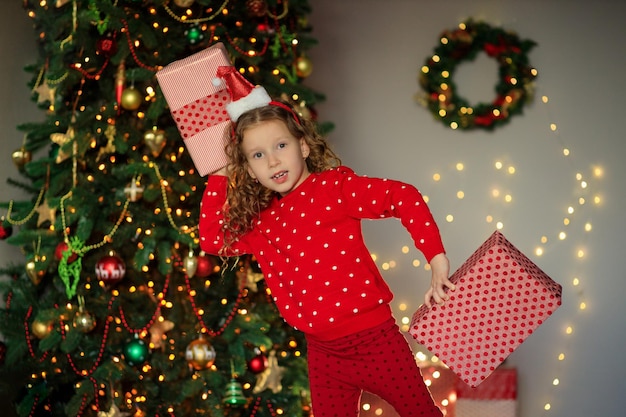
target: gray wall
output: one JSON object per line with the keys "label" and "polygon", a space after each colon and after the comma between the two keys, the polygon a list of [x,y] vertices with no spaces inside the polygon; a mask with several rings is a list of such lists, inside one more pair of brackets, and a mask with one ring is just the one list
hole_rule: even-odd
{"label": "gray wall", "polygon": [[[430,199],[430,205],[440,225],[454,270],[496,227],[484,219],[489,215],[504,223],[503,234],[564,287],[564,305],[510,357],[508,364],[519,368],[520,417],[623,416],[620,399],[625,389],[626,362],[622,359],[626,336],[626,281],[620,263],[624,255],[626,197],[621,180],[626,177],[623,111],[626,30],[622,22],[626,6],[621,0],[586,2],[569,0],[431,1],[314,0],[311,21],[320,44],[312,53],[314,72],[308,83],[328,95],[328,102],[318,107],[320,118],[337,123],[331,138],[345,163],[364,175],[392,177],[416,184]],[[535,102],[506,126],[492,133],[451,131],[431,119],[430,113],[414,102],[413,96],[420,91],[416,81],[417,72],[436,44],[440,32],[469,17],[483,19],[539,42],[529,56],[539,72]],[[31,102],[22,67],[33,62],[35,47],[32,30],[18,0],[4,6],[0,24],[0,116],[2,155],[0,178],[16,175],[10,156],[23,140],[14,125],[42,117]],[[385,274],[396,295],[394,306],[398,318],[410,315],[417,307],[429,282],[420,254],[412,250],[406,256],[400,249],[411,241],[396,221],[379,221],[365,224],[366,238],[379,263],[396,262]],[[456,78],[464,95],[476,102],[489,100],[496,76],[494,64],[486,58],[462,68]],[[19,254],[0,241],[0,263],[5,264]],[[0,200],[20,196],[2,180],[0,184]],[[513,176],[493,168],[496,159],[517,169]],[[581,173],[590,186],[582,190],[575,174]],[[602,167],[604,176],[593,176],[593,167]],[[597,194],[603,202],[596,206],[589,202]],[[552,121],[559,126],[556,134],[547,128]],[[582,228],[589,221],[594,229],[587,234]],[[514,197],[511,203],[502,202],[504,193]],[[543,245],[544,254],[536,257],[534,249]],[[545,94],[551,100],[545,105],[538,99]],[[414,258],[422,261],[420,268],[411,266]],[[557,235],[566,230],[567,238],[560,242]],[[578,249],[585,249],[585,258],[577,258]],[[572,278],[580,278],[580,286],[572,286]],[[464,171],[454,169],[458,162],[464,163]],[[460,189],[466,194],[462,200],[455,196]],[[564,227],[563,218],[569,217],[572,225]],[[543,411],[546,401],[552,404],[551,411]],[[567,158],[561,153],[564,147],[572,152]],[[564,362],[556,359],[560,352],[566,353]],[[431,179],[436,172],[442,176],[439,182]],[[493,197],[492,190],[501,190],[501,197]],[[580,196],[586,197],[586,205],[577,203]],[[555,376],[561,380],[558,386],[551,385]],[[564,332],[569,325],[574,330],[570,336]],[[547,236],[548,243],[541,245],[541,236]],[[573,214],[566,214],[569,206],[576,208]],[[454,221],[446,222],[446,215],[454,215]],[[579,309],[580,302],[586,302],[586,310]]]}
{"label": "gray wall", "polygon": [[[454,270],[496,229],[484,219],[489,215],[504,223],[503,234],[563,287],[563,306],[510,357],[508,364],[519,369],[520,417],[625,415],[621,399],[625,390],[623,348],[626,343],[626,281],[623,267],[626,199],[624,189],[626,145],[624,139],[623,76],[626,72],[625,30],[626,2],[614,0],[588,2],[567,0],[386,1],[360,0],[315,0],[312,21],[320,45],[311,53],[314,71],[308,82],[327,94],[328,101],[318,108],[320,118],[337,124],[331,138],[346,164],[363,174],[401,179],[413,183],[430,197],[430,205],[440,225]],[[420,89],[416,81],[418,71],[437,43],[441,32],[471,17],[502,26],[539,43],[530,53],[531,63],[539,70],[535,102],[506,126],[491,133],[454,131],[433,120],[429,112],[413,101]],[[400,249],[411,241],[396,221],[379,221],[365,224],[367,242],[380,263],[393,261],[397,264],[385,274],[396,295],[394,306],[398,318],[412,314],[429,283],[428,272],[410,265],[414,258],[422,259],[414,250],[405,256]],[[496,79],[495,62],[481,57],[473,64],[462,65],[456,77],[460,92],[474,102],[491,100]],[[512,176],[494,168],[497,159],[517,170]],[[578,172],[589,184],[585,190],[575,178]],[[597,165],[605,172],[599,179],[592,174]],[[598,194],[603,202],[595,207],[590,201]],[[537,246],[544,246],[543,256],[534,255]],[[583,232],[586,221],[593,225],[592,232]],[[549,131],[549,123],[557,123],[557,133]],[[512,195],[512,203],[503,202],[504,194]],[[546,105],[538,99],[545,94],[550,99]],[[557,238],[560,231],[568,233],[564,241]],[[464,171],[454,169],[458,162],[464,163]],[[460,189],[466,194],[462,200],[455,196]],[[577,257],[578,249],[586,250],[584,258]],[[562,224],[565,217],[571,218],[570,227]],[[557,361],[558,353],[565,353],[565,361]],[[563,157],[563,148],[570,149],[570,157]],[[550,412],[543,409],[546,402],[552,403]],[[586,204],[579,205],[578,197],[586,197]],[[432,180],[435,173],[442,175],[439,182]],[[576,210],[570,216],[566,211],[570,205]],[[407,311],[400,311],[401,302],[408,305]],[[493,197],[493,189],[501,190],[498,198]],[[547,236],[548,243],[541,245],[541,236]],[[447,215],[454,215],[453,222],[446,221]],[[561,384],[551,385],[556,376]],[[578,277],[581,285],[571,284]],[[568,325],[574,333],[566,335]]]}

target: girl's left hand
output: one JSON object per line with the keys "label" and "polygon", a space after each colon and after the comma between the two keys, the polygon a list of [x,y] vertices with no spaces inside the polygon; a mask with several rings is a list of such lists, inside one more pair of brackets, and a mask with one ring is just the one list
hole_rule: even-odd
{"label": "girl's left hand", "polygon": [[432,258],[430,262],[431,270],[432,272],[431,285],[424,298],[425,304],[430,308],[432,304],[431,300],[434,300],[435,304],[442,305],[450,299],[445,290],[446,288],[451,291],[455,290],[455,286],[449,279],[449,261],[447,257],[444,253],[440,253]]}

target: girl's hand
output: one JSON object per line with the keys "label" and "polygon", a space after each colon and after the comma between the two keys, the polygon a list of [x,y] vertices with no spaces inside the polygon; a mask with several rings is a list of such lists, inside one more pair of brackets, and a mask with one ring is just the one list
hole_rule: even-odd
{"label": "girl's hand", "polygon": [[449,298],[445,291],[446,288],[452,291],[455,289],[455,285],[448,279],[449,273],[449,261],[447,257],[444,253],[440,253],[432,258],[430,262],[431,270],[432,272],[431,285],[424,298],[426,305],[430,308],[432,304],[431,300],[434,300],[435,303],[442,306]]}
{"label": "girl's hand", "polygon": [[210,175],[217,175],[224,176],[228,177],[229,175],[229,165],[225,166],[216,171],[212,174]]}

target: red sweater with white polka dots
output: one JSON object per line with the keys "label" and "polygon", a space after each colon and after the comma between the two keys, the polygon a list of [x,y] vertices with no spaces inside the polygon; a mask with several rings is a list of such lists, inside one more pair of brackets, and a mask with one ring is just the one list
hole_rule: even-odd
{"label": "red sweater with white polka dots", "polygon": [[[229,255],[248,254],[255,255],[282,316],[290,325],[318,339],[329,340],[352,334],[382,323],[390,317],[391,311],[389,304],[393,296],[375,264],[364,242],[361,229],[361,219],[398,218],[411,235],[417,248],[423,253],[427,261],[444,250],[438,228],[427,205],[415,187],[398,181],[358,176],[349,168],[343,166],[320,173],[313,173],[296,189],[282,198],[273,200],[267,209],[261,212],[254,228],[232,246]],[[226,199],[227,177],[210,175],[202,202],[199,226],[201,248],[207,253],[218,254],[223,244],[223,206]]]}

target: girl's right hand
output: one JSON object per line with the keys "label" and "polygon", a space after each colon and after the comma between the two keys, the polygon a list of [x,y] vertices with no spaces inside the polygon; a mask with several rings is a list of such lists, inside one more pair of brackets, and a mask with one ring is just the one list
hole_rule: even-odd
{"label": "girl's right hand", "polygon": [[229,165],[227,165],[214,172],[214,173],[210,175],[213,175],[228,176],[228,171],[229,173],[228,166]]}

